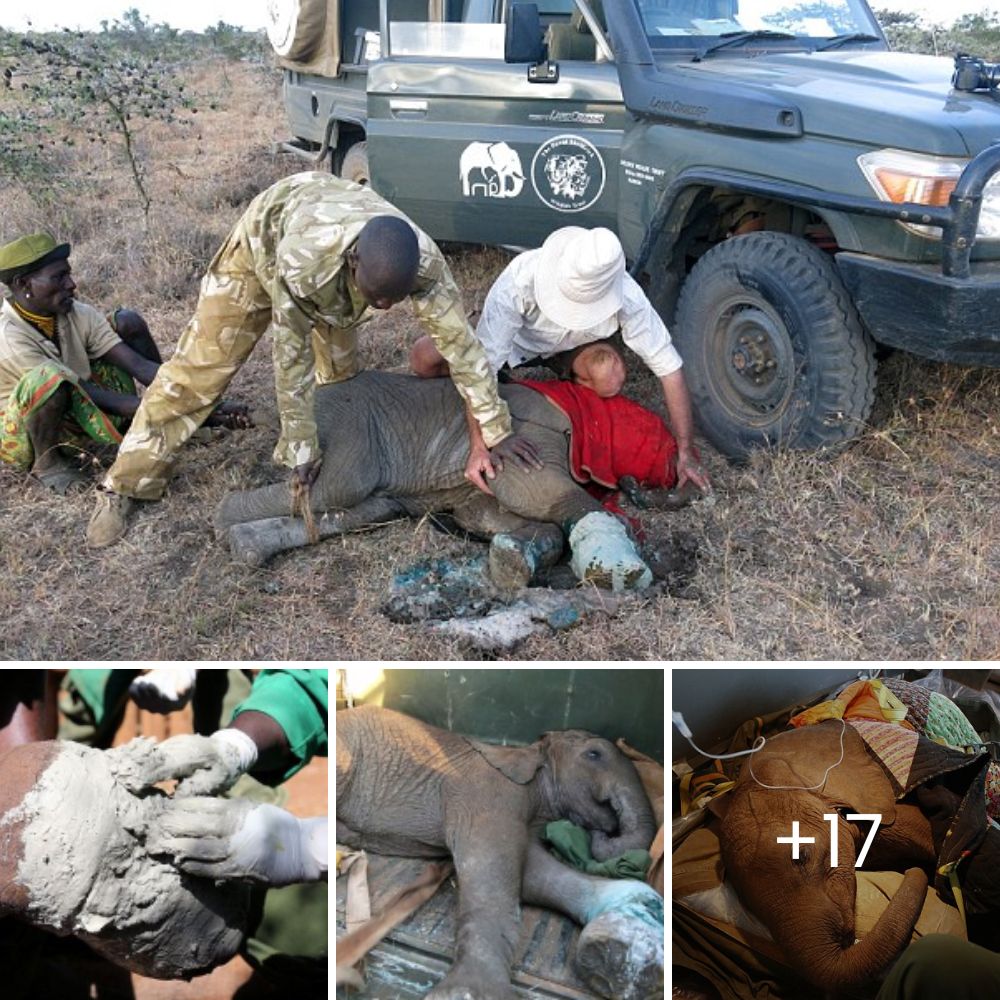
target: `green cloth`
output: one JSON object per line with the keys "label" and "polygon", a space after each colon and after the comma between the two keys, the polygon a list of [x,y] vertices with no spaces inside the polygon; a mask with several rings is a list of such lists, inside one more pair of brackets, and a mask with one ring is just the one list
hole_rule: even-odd
{"label": "green cloth", "polygon": [[631,850],[602,862],[594,860],[590,850],[590,833],[566,819],[547,823],[543,838],[550,844],[559,858],[573,867],[590,874],[613,878],[624,878],[643,879],[652,862],[648,850]]}
{"label": "green cloth", "polygon": [[294,760],[283,770],[267,776],[268,781],[283,782],[296,773],[314,756],[328,756],[328,669],[302,669],[298,670],[263,670],[256,676],[250,696],[238,706],[233,714],[233,720],[249,709],[272,717],[284,731]]}
{"label": "green cloth", "polygon": [[958,938],[939,934],[931,934],[908,946],[891,970],[877,996],[877,1000],[938,1000],[944,996],[952,1000],[980,1000],[1000,994],[1000,955]]}
{"label": "green cloth", "polygon": [[[71,387],[70,407],[61,427],[62,444],[79,446],[89,438],[102,444],[119,444],[122,439],[121,431],[128,422],[128,418],[104,413],[79,384],[78,376],[69,369],[55,361],[40,364],[22,376],[11,393],[0,416],[0,460],[26,471],[31,468],[35,459],[33,446],[27,430],[27,421],[53,394],[64,382]],[[105,388],[126,395],[136,395],[134,379],[111,363],[95,361],[92,366],[92,382]]]}

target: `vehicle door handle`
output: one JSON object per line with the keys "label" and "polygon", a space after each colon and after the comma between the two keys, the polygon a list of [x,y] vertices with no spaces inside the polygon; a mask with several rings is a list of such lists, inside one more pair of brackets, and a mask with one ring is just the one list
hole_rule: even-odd
{"label": "vehicle door handle", "polygon": [[427,101],[423,100],[401,99],[390,99],[389,104],[390,111],[393,117],[399,119],[413,119],[425,117],[427,113]]}

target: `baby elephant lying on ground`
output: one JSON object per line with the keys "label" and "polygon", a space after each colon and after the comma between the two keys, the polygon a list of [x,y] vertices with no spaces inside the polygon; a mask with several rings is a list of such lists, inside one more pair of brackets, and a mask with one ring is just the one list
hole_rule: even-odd
{"label": "baby elephant lying on ground", "polygon": [[414,857],[453,857],[458,883],[456,959],[448,975],[427,994],[427,1000],[511,1000],[510,971],[518,939],[519,901],[562,911],[584,926],[574,953],[577,969],[590,987],[613,1000],[663,1000],[662,899],[651,887],[633,879],[607,879],[585,874],[555,860],[538,839],[548,821],[566,818],[588,830],[592,854],[601,861],[635,849],[648,849],[656,831],[653,811],[632,762],[610,742],[582,730],[550,732],[529,747],[505,747],[481,743],[386,709],[368,705],[338,713],[336,731],[337,843],[381,853]]}
{"label": "baby elephant lying on ground", "polygon": [[[464,406],[451,381],[371,371],[344,382],[318,388],[315,398],[316,421],[325,458],[310,497],[321,539],[401,517],[449,511],[462,529],[491,539],[490,568],[495,584],[512,588],[526,585],[536,572],[552,565],[562,553],[564,533],[568,536],[576,576],[619,590],[648,586],[653,578],[622,523],[578,482],[587,478],[613,488],[625,476],[657,488],[673,485],[676,446],[659,417],[622,397],[604,399],[586,388],[568,383],[543,383],[555,398],[524,384],[501,385],[501,394],[510,407],[515,432],[533,440],[545,465],[541,470],[524,470],[509,461],[491,484],[495,497],[483,494],[463,478],[469,447]],[[291,515],[291,498],[286,482],[226,495],[216,514],[216,527],[226,532],[234,557],[257,566],[278,552],[307,544],[306,525]]]}

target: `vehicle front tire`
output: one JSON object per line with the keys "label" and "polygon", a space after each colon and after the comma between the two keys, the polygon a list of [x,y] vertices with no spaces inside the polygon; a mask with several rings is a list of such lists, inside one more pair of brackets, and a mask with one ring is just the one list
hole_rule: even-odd
{"label": "vehicle front tire", "polygon": [[854,437],[863,427],[873,405],[875,377],[874,344],[864,327],[830,257],[801,238],[779,232],[757,232],[732,238],[714,247],[699,260],[682,286],[673,332],[700,429],[716,448],[733,459],[745,458],[755,448],[771,446],[810,449],[836,446]]}

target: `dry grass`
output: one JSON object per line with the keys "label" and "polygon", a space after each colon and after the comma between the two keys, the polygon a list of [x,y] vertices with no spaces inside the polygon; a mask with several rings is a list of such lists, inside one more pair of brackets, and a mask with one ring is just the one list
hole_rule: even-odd
{"label": "dry grass", "polygon": [[[678,514],[643,514],[650,544],[665,545],[678,533],[698,540],[695,574],[686,584],[630,604],[615,619],[591,618],[572,630],[528,640],[515,655],[543,659],[997,658],[1000,654],[1000,373],[928,364],[897,353],[883,363],[873,424],[853,447],[835,457],[763,453],[742,469],[706,453],[716,496]],[[258,428],[186,450],[166,500],[143,508],[123,544],[94,554],[82,545],[92,494],[57,499],[10,469],[0,469],[0,653],[7,658],[451,659],[469,655],[459,644],[430,638],[419,626],[391,624],[380,612],[394,574],[425,555],[469,555],[475,546],[440,535],[425,523],[400,523],[279,558],[268,569],[251,571],[232,563],[210,528],[212,510],[227,490],[260,484],[280,475],[269,460],[276,432],[270,355],[262,344],[232,385],[231,395],[253,402]],[[45,224],[72,241],[81,299],[104,306],[125,303],[144,312],[162,345],[171,348],[194,306],[198,276],[247,201],[275,178],[301,168],[301,162],[270,153],[270,143],[284,134],[278,81],[247,65],[205,64],[191,86],[216,97],[220,110],[201,113],[198,129],[146,133],[155,206],[145,230],[123,167],[103,153],[78,154],[81,183],[42,207],[14,184],[0,189],[0,240]],[[369,367],[400,366],[417,327],[405,305],[369,326],[362,341]],[[500,250],[454,250],[451,262],[470,306],[478,305],[507,258]],[[656,384],[637,370],[626,391],[649,405],[657,405]]]}

